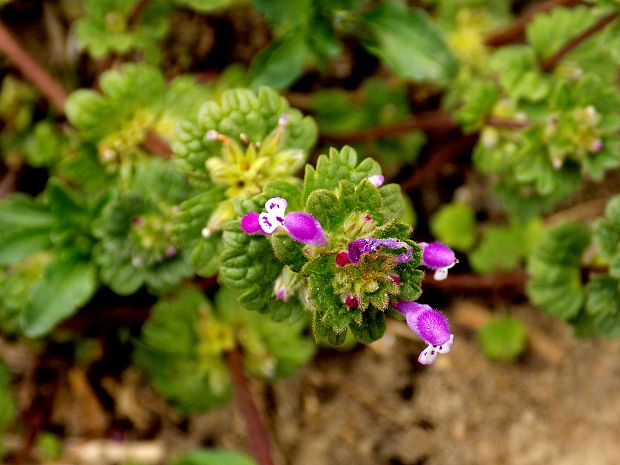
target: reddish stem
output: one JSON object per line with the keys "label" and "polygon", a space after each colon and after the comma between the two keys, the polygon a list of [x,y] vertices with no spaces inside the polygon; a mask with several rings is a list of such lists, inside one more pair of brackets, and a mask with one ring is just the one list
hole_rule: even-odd
{"label": "reddish stem", "polygon": [[507,26],[487,36],[485,42],[488,47],[498,47],[512,43],[519,42],[523,40],[525,36],[525,30],[530,21],[537,15],[551,10],[557,7],[571,7],[583,2],[580,0],[547,0],[547,1],[534,5],[528,9]]}
{"label": "reddish stem", "polygon": [[320,140],[324,143],[333,143],[340,144],[365,142],[418,130],[446,130],[456,128],[456,123],[450,115],[441,111],[432,111],[411,116],[409,119],[386,126],[381,126],[362,129],[346,133],[336,134],[320,134]]}
{"label": "reddish stem", "polygon": [[556,52],[545,60],[541,65],[541,69],[546,72],[552,71],[565,56],[589,38],[603,29],[613,21],[618,18],[619,14],[618,12],[612,12],[600,18],[591,26],[570,40]]}
{"label": "reddish stem", "polygon": [[432,274],[428,273],[425,277],[423,286],[430,288],[434,288],[451,293],[458,292],[463,292],[486,293],[492,291],[499,291],[508,292],[514,295],[523,295],[525,285],[527,281],[527,273],[521,269],[510,273],[496,273],[488,275],[479,275],[471,273],[451,273],[446,280],[441,281],[437,281],[432,278]]}
{"label": "reddish stem", "polygon": [[0,50],[6,54],[9,59],[22,74],[25,78],[31,82],[38,88],[48,101],[54,105],[60,113],[64,114],[64,105],[68,95],[65,89],[44,69],[32,57],[15,39],[1,20],[0,23]]}
{"label": "reddish stem", "polygon": [[407,191],[413,190],[433,178],[447,165],[455,158],[459,155],[471,149],[477,140],[477,135],[472,135],[462,136],[462,135],[450,140],[448,140],[431,153],[426,163],[419,167],[416,166],[412,171],[411,175],[400,183],[402,190]]}
{"label": "reddish stem", "polygon": [[149,0],[139,0],[134,6],[127,17],[127,29],[131,29],[137,22],[142,13],[151,1]]}
{"label": "reddish stem", "polygon": [[273,462],[268,434],[252,398],[244,371],[242,355],[237,347],[227,353],[227,359],[235,390],[235,400],[239,410],[244,418],[252,453],[258,464],[259,465],[273,465]]}

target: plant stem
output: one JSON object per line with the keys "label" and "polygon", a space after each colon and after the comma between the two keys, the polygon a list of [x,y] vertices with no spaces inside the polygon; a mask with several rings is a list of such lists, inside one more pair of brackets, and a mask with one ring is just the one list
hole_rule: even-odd
{"label": "plant stem", "polygon": [[616,19],[618,18],[619,14],[618,12],[613,12],[599,18],[594,24],[570,40],[556,52],[546,59],[541,65],[541,69],[546,72],[552,71],[565,56],[585,41],[596,33],[600,31]]}
{"label": "plant stem", "polygon": [[449,114],[439,111],[431,111],[416,115],[412,115],[409,119],[386,126],[380,126],[362,129],[346,133],[336,134],[323,134],[319,136],[322,143],[335,143],[339,144],[348,143],[357,143],[364,142],[410,132],[416,130],[444,130],[456,128],[456,123]]}
{"label": "plant stem", "polygon": [[127,28],[130,29],[135,25],[139,18],[142,13],[151,1],[149,0],[138,0],[138,1],[133,8],[129,13],[127,17]]}
{"label": "plant stem", "polygon": [[236,347],[227,353],[227,359],[235,391],[235,400],[239,410],[244,419],[252,453],[258,464],[259,465],[273,465],[273,462],[268,434],[252,398],[244,371],[242,355],[239,349]]}
{"label": "plant stem", "polygon": [[527,274],[524,270],[520,269],[513,272],[507,273],[497,273],[486,275],[479,275],[471,273],[451,273],[445,281],[435,281],[428,273],[423,282],[425,287],[433,288],[451,293],[457,292],[478,293],[487,293],[491,291],[502,291],[502,295],[523,295],[525,285],[527,281]]}
{"label": "plant stem", "polygon": [[530,126],[530,122],[526,120],[521,120],[490,116],[485,119],[486,125],[499,128],[514,129],[524,129]]}
{"label": "plant stem", "polygon": [[35,85],[45,97],[48,101],[52,103],[61,114],[64,114],[64,104],[68,94],[64,88],[44,69],[39,64],[15,39],[2,21],[0,21],[0,50],[6,54],[9,59],[23,75],[24,77]]}
{"label": "plant stem", "polygon": [[409,177],[400,182],[402,191],[410,191],[431,180],[437,176],[450,162],[461,154],[472,149],[478,139],[478,135],[462,135],[451,138],[447,138],[445,142],[431,152],[426,163],[414,169]]}
{"label": "plant stem", "polygon": [[524,13],[519,16],[511,23],[507,26],[487,36],[485,44],[490,47],[498,47],[512,43],[519,42],[523,40],[525,36],[525,30],[530,21],[537,15],[551,10],[557,7],[571,7],[583,2],[580,0],[549,0],[535,5],[527,9]]}

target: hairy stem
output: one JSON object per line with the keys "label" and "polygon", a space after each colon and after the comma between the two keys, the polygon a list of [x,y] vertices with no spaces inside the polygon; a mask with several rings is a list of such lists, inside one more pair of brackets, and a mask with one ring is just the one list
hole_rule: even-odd
{"label": "hairy stem", "polygon": [[242,355],[238,348],[233,348],[227,355],[227,359],[235,391],[235,400],[239,410],[245,421],[246,427],[253,456],[259,465],[273,465],[273,461],[272,456],[269,437],[256,406],[252,398],[244,371]]}
{"label": "hairy stem", "polygon": [[64,105],[68,94],[64,88],[20,45],[2,21],[0,21],[0,49],[23,75],[28,80],[37,87],[47,100],[53,104],[60,113],[64,114]]}
{"label": "hairy stem", "polygon": [[612,22],[617,19],[620,13],[616,12],[612,12],[599,18],[594,24],[570,40],[556,52],[545,60],[541,65],[541,69],[546,72],[552,71],[565,56],[589,38],[603,29]]}

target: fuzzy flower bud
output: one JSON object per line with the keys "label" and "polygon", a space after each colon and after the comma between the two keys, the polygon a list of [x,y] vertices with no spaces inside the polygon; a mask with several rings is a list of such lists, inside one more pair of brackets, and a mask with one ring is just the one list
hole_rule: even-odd
{"label": "fuzzy flower bud", "polygon": [[304,212],[291,212],[284,218],[283,225],[284,229],[287,231],[291,238],[299,242],[306,244],[319,246],[324,245],[327,241],[326,237],[319,222],[311,214]]}
{"label": "fuzzy flower bud", "polygon": [[259,221],[259,214],[256,212],[249,212],[242,217],[240,221],[240,227],[246,234],[251,235],[260,234],[264,234]]}
{"label": "fuzzy flower bud", "polygon": [[419,244],[423,251],[423,255],[422,264],[431,270],[435,270],[434,277],[435,280],[442,280],[447,277],[448,271],[451,268],[458,262],[453,251],[446,245],[440,242],[434,242],[430,243],[421,242]]}
{"label": "fuzzy flower bud", "polygon": [[401,301],[394,304],[394,307],[405,316],[408,325],[428,346],[420,354],[418,361],[423,364],[431,364],[436,358],[438,354],[448,353],[451,349],[454,337],[450,332],[449,321],[445,315],[427,305],[411,301]]}
{"label": "fuzzy flower bud", "polygon": [[259,213],[251,212],[245,215],[241,221],[241,228],[248,234],[260,234],[259,227],[263,234],[271,235],[279,227],[283,228],[293,240],[306,244],[320,246],[326,243],[327,239],[320,224],[316,218],[310,214],[305,212],[293,212],[285,214],[286,208],[288,204],[285,198],[275,197],[268,200],[265,205],[266,212]]}

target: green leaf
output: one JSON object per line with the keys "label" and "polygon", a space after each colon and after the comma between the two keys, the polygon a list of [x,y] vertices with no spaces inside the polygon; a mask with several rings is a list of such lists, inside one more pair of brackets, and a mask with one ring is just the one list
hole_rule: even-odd
{"label": "green leaf", "polygon": [[371,343],[381,338],[385,332],[386,326],[386,319],[384,313],[371,307],[363,313],[363,319],[361,325],[353,321],[349,326],[350,330],[357,340],[362,343]]}
{"label": "green leaf", "polygon": [[169,465],[257,465],[254,461],[244,454],[232,451],[199,449],[188,453],[177,459],[172,461]]}
{"label": "green leaf", "polygon": [[437,28],[422,9],[408,9],[396,3],[383,3],[365,15],[364,19],[374,36],[371,40],[366,41],[365,45],[370,52],[376,55],[390,68],[398,75],[417,81],[429,80],[441,83],[455,75],[458,66],[457,61],[447,44],[442,32]]}
{"label": "green leaf", "polygon": [[586,287],[586,295],[585,310],[590,315],[601,317],[608,314],[620,316],[620,291],[619,289],[620,283],[618,279],[610,276],[595,276],[590,281]]}
{"label": "green leaf", "polygon": [[518,358],[526,348],[527,330],[525,326],[519,319],[509,316],[504,316],[492,320],[485,325],[478,333],[478,340],[482,348],[484,353],[488,358],[493,359],[512,362]]}
{"label": "green leaf", "polygon": [[74,313],[91,298],[97,287],[96,270],[93,264],[68,254],[58,257],[47,266],[43,279],[33,290],[32,304],[24,313],[22,323],[25,334],[30,337],[39,337],[51,331],[56,324]]}
{"label": "green leaf", "polygon": [[584,303],[584,291],[581,278],[581,257],[590,242],[590,233],[588,228],[580,223],[565,223],[545,233],[539,245],[528,260],[528,272],[530,277],[526,289],[528,295],[533,303],[541,306],[546,312],[568,319],[576,316]]}
{"label": "green leaf", "polygon": [[307,262],[307,258],[303,255],[303,244],[295,241],[285,234],[277,234],[272,237],[271,242],[275,256],[284,264],[290,267],[293,272],[300,272],[301,270]]}
{"label": "green leaf", "polygon": [[340,227],[344,221],[345,217],[349,212],[345,212],[342,207],[338,198],[334,192],[322,189],[319,189],[312,192],[309,196],[306,203],[306,210],[318,220],[324,230],[328,232],[336,231]]}
{"label": "green leaf", "polygon": [[386,220],[400,220],[405,213],[405,202],[401,188],[399,184],[392,183],[382,186],[379,190],[381,197],[381,208]]}
{"label": "green leaf", "polygon": [[474,245],[476,238],[476,225],[474,212],[469,205],[462,203],[456,202],[444,205],[435,213],[431,216],[430,225],[431,232],[438,240],[459,251],[468,251]]}
{"label": "green leaf", "polygon": [[[208,410],[227,401],[230,396],[230,381],[227,367],[220,356],[220,352],[231,344],[224,339],[227,331],[214,321],[212,307],[199,290],[192,288],[182,288],[178,294],[169,298],[160,300],[153,308],[150,318],[143,326],[141,336],[136,346],[134,357],[136,365],[146,372],[147,377],[164,397],[172,402],[185,414]],[[214,333],[207,332],[211,327]]]}
{"label": "green leaf", "polygon": [[536,244],[542,231],[542,224],[540,220],[534,219],[526,223],[513,221],[508,227],[502,227],[490,226],[485,230],[483,239],[478,248],[469,254],[470,264],[477,273],[486,274],[498,271],[510,271],[517,267],[521,261],[525,259]]}
{"label": "green leaf", "polygon": [[363,179],[382,172],[377,162],[368,157],[358,164],[356,151],[349,146],[345,146],[339,151],[331,147],[328,155],[320,155],[316,164],[316,169],[307,164],[304,179],[304,199],[308,199],[309,195],[316,189],[336,190],[342,180],[347,180],[356,185]]}
{"label": "green leaf", "polygon": [[286,36],[273,42],[265,49],[260,52],[254,59],[248,72],[250,76],[250,88],[257,89],[263,86],[268,86],[278,90],[284,89],[294,82],[302,73],[309,56],[309,52],[304,35],[296,32],[292,32]]}
{"label": "green leaf", "polygon": [[585,6],[579,6],[570,8],[555,8],[545,14],[536,15],[532,21],[528,23],[526,34],[528,41],[537,55],[542,58],[547,58],[551,56],[555,53],[570,40],[588,28],[594,20],[593,9]]}
{"label": "green leaf", "polygon": [[495,83],[480,81],[478,82],[473,82],[468,90],[467,94],[463,96],[463,104],[456,114],[456,118],[466,132],[471,132],[479,130],[483,127],[486,119],[489,115],[499,96],[499,92]]}

